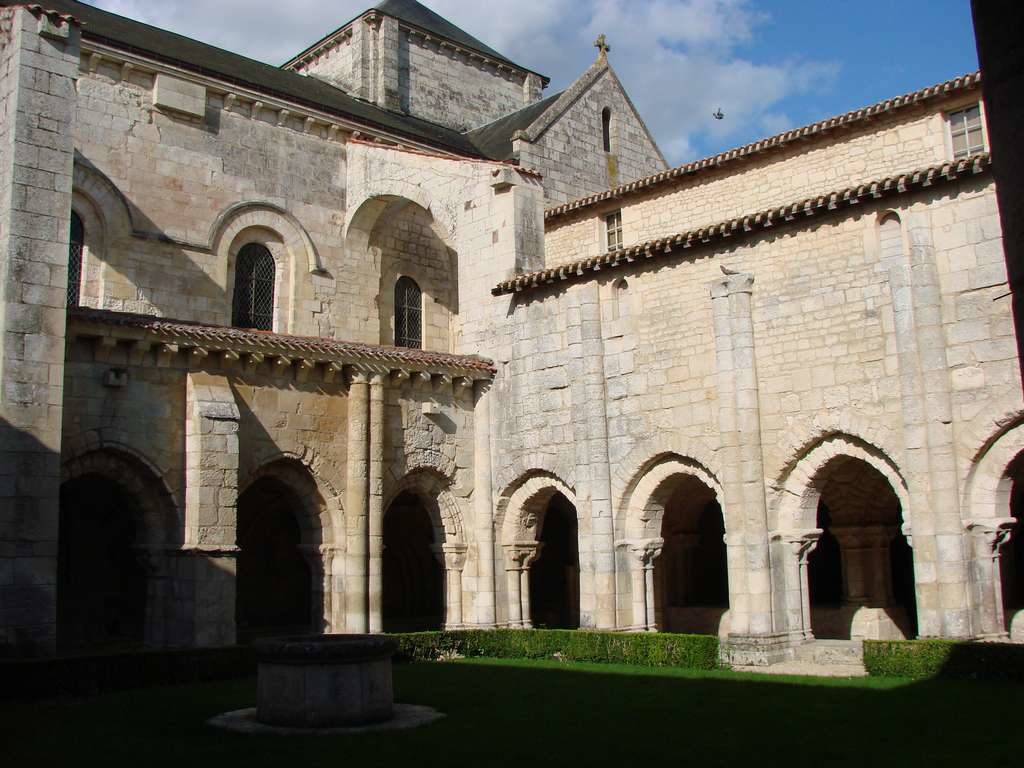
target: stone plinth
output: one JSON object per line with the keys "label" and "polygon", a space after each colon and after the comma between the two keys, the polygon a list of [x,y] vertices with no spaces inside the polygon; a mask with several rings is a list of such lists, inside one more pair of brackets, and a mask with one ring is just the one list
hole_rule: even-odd
{"label": "stone plinth", "polygon": [[392,639],[364,635],[323,635],[272,639],[256,642],[258,665],[257,720],[267,725],[306,728],[361,725],[385,721],[393,716],[392,657],[398,646]]}

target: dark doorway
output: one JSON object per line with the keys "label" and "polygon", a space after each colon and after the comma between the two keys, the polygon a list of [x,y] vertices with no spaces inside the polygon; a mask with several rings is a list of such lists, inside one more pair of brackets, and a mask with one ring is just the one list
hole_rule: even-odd
{"label": "dark doorway", "polygon": [[289,487],[276,479],[265,477],[254,482],[238,499],[237,542],[240,549],[237,561],[236,625],[239,642],[245,642],[261,636],[310,632],[313,628],[312,599],[312,579],[309,566],[300,549],[301,533],[296,517],[302,503]]}
{"label": "dark doorway", "polygon": [[390,506],[383,520],[383,572],[382,619],[384,632],[422,631],[442,629],[444,621],[444,570],[434,550],[435,540],[434,525],[428,512],[418,497],[406,492],[399,495]]}
{"label": "dark doorway", "polygon": [[530,568],[529,585],[530,591],[531,621],[534,627],[545,628],[575,629],[579,627],[579,570],[577,517],[575,507],[562,495],[556,493],[548,504],[541,526],[539,555]]}
{"label": "dark doorway", "polygon": [[666,503],[660,533],[664,543],[661,553],[654,562],[655,599],[657,607],[657,625],[662,631],[704,634],[718,634],[720,622],[729,605],[727,556],[724,538],[725,530],[722,510],[711,488],[691,475],[675,479],[675,485]]}
{"label": "dark doorway", "polygon": [[815,607],[839,608],[843,601],[843,587],[842,558],[839,542],[831,531],[832,519],[828,507],[823,501],[818,504],[816,526],[823,531],[808,559],[808,575],[810,604]]}
{"label": "dark doorway", "polygon": [[1024,608],[1024,484],[1017,482],[1022,470],[1020,458],[1013,462],[1011,476],[1014,478],[1010,498],[1010,514],[1017,522],[1011,530],[1009,541],[1002,546],[1000,553],[1000,573],[1006,622],[1011,621],[1014,613]]}
{"label": "dark doorway", "polygon": [[68,651],[105,646],[132,646],[142,644],[144,637],[147,586],[145,572],[136,556],[135,549],[139,511],[133,499],[115,482],[99,475],[86,475],[62,484],[60,492],[58,555],[57,639],[59,651]]}

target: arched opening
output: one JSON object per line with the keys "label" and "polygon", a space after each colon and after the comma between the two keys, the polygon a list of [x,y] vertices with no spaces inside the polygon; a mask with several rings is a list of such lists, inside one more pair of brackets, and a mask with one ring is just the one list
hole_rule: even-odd
{"label": "arched opening", "polygon": [[728,575],[723,514],[713,490],[695,477],[686,475],[676,481],[665,505],[661,528],[661,537],[664,542],[661,553],[654,561],[654,583],[657,626],[664,631],[717,635],[722,617],[729,607]]}
{"label": "arched opening", "polygon": [[917,631],[912,552],[901,530],[901,505],[893,488],[881,473],[863,460],[847,456],[839,456],[826,463],[812,481],[820,493],[815,521],[822,534],[808,561],[808,581],[812,631],[816,637],[826,639],[895,639],[915,636]]}
{"label": "arched opening", "polygon": [[611,143],[611,120],[612,114],[610,108],[606,107],[602,110],[602,134],[603,148],[604,152],[608,153],[612,152]]}
{"label": "arched opening", "polygon": [[382,578],[383,582],[382,611],[383,630],[387,632],[421,631],[442,629],[444,621],[444,569],[437,553],[434,524],[428,511],[418,496],[409,492],[403,492],[392,502],[384,516],[383,529]]}
{"label": "arched opening", "polygon": [[1009,514],[1016,522],[1011,531],[1009,540],[1001,548],[999,562],[1004,614],[1009,631],[1016,614],[1024,609],[1024,454],[1019,454],[1007,469],[1007,476],[1012,480]]}
{"label": "arched opening", "polygon": [[135,500],[121,485],[101,475],[84,474],[61,485],[58,542],[57,641],[61,652],[105,646],[133,646],[143,643],[145,633],[147,580],[137,549],[140,510]]}
{"label": "arched opening", "polygon": [[301,548],[301,530],[298,522],[302,501],[288,485],[270,476],[263,476],[251,484],[238,498],[237,537],[236,623],[239,642],[245,642],[258,637],[277,634],[306,633],[316,629],[313,615],[312,582],[311,570]]}
{"label": "arched opening", "polygon": [[74,307],[80,305],[83,258],[85,243],[85,230],[83,222],[77,213],[72,210],[70,220],[69,248],[68,259],[68,272],[66,302],[68,307]]}
{"label": "arched opening", "polygon": [[395,283],[395,297],[394,301],[395,311],[394,325],[395,331],[394,346],[418,349],[422,347],[422,293],[417,283],[411,277],[403,276]]}
{"label": "arched opening", "polygon": [[541,524],[538,556],[530,568],[529,580],[531,621],[534,627],[545,628],[575,629],[579,627],[579,570],[577,514],[574,506],[560,493],[555,493],[548,502]]}
{"label": "arched opening", "polygon": [[274,257],[266,246],[259,243],[251,242],[242,246],[236,257],[232,311],[232,326],[262,330],[273,330],[276,272]]}

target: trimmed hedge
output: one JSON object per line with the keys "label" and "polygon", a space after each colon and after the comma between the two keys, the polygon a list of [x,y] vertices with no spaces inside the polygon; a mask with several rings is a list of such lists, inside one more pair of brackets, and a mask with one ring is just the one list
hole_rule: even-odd
{"label": "trimmed hedge", "polygon": [[528,630],[497,629],[493,630],[464,630],[395,634],[400,647],[395,660],[410,661],[435,660],[454,653],[467,657],[546,659],[557,658],[562,660],[629,664],[643,666],[663,666],[696,669],[713,669],[718,667],[719,642],[716,636],[655,633],[621,633],[569,630]]}
{"label": "trimmed hedge", "polygon": [[170,684],[230,679],[256,675],[255,654],[250,646],[227,646],[212,648],[170,650],[144,650],[94,655],[6,661],[0,661],[0,700],[23,700],[65,695],[91,695],[103,692]]}
{"label": "trimmed hedge", "polygon": [[941,676],[946,677],[1024,681],[1024,646],[1004,643],[968,642],[929,639],[904,641],[864,641],[864,665],[870,676],[881,676],[923,678]]}

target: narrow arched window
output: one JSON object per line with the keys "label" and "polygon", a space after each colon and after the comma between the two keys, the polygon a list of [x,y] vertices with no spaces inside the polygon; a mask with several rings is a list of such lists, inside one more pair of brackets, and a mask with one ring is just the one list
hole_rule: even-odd
{"label": "narrow arched window", "polygon": [[72,211],[70,225],[66,302],[68,307],[78,306],[80,302],[81,280],[85,234],[84,226],[78,214]]}
{"label": "narrow arched window", "polygon": [[422,348],[422,293],[416,282],[407,276],[403,276],[397,282],[395,288],[395,345],[400,347],[417,348]]}
{"label": "narrow arched window", "polygon": [[615,298],[617,315],[619,319],[626,319],[630,316],[629,291],[628,283],[625,279],[621,279],[615,285]]}
{"label": "narrow arched window", "polygon": [[232,313],[232,326],[264,330],[273,330],[274,293],[275,289],[275,264],[273,256],[265,246],[257,243],[250,243],[243,246],[239,251],[236,258],[234,291]]}
{"label": "narrow arched window", "polygon": [[610,134],[611,114],[610,108],[605,107],[602,112],[603,147],[605,152],[611,152],[611,138]]}
{"label": "narrow arched window", "polygon": [[903,249],[901,220],[895,212],[887,212],[879,222],[878,229],[881,260],[886,261],[902,257]]}

